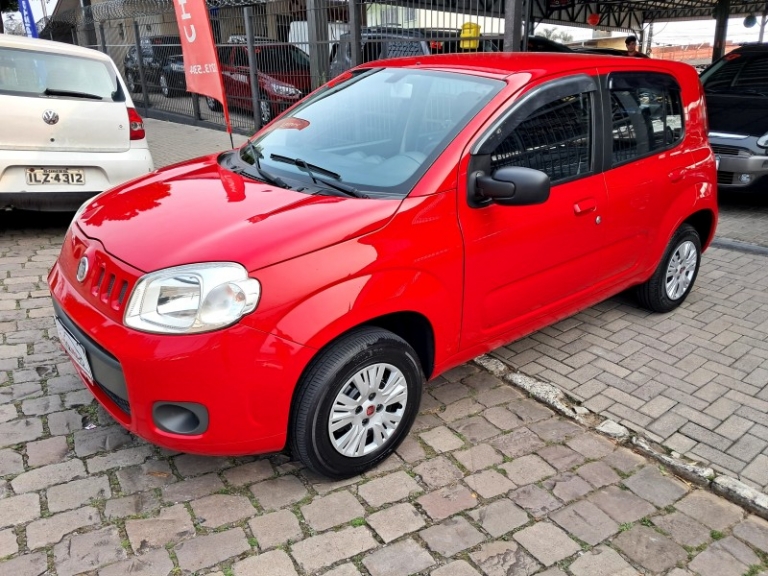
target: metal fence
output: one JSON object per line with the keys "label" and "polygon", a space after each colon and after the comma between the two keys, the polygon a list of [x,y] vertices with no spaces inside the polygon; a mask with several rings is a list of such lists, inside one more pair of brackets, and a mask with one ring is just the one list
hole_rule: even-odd
{"label": "metal fence", "polygon": [[[446,11],[443,0],[424,0],[413,8],[396,1],[366,2],[355,0],[273,0],[256,3],[251,0],[208,0],[212,29],[217,46],[233,129],[242,133],[250,133],[322,83],[361,62],[407,55],[499,50],[503,47],[504,19],[501,2],[465,1],[458,11]],[[54,16],[49,23],[46,36],[101,50],[111,56],[123,74],[139,110],[146,116],[216,127],[225,126],[220,103],[186,92],[178,27],[172,2],[168,0],[109,0],[84,8],[79,8]],[[257,73],[252,78],[249,74],[250,59],[254,60]]]}

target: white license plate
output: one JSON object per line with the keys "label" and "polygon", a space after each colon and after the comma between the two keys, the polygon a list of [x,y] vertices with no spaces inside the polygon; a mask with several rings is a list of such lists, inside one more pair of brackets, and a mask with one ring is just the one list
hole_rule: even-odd
{"label": "white license plate", "polygon": [[64,348],[70,356],[73,361],[88,377],[93,382],[93,377],[85,349],[77,340],[62,324],[58,318],[55,318],[55,323],[57,328],[59,339]]}
{"label": "white license plate", "polygon": [[59,184],[76,185],[85,185],[85,174],[84,169],[70,168],[27,168],[25,171],[27,185],[55,185]]}

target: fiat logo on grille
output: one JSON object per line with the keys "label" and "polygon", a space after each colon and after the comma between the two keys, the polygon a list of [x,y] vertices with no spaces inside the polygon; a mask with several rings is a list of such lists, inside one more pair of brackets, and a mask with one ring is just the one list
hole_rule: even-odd
{"label": "fiat logo on grille", "polygon": [[47,124],[52,125],[56,124],[59,120],[59,115],[55,111],[51,110],[46,110],[43,114],[42,118]]}
{"label": "fiat logo on grille", "polygon": [[88,272],[89,266],[88,258],[85,256],[80,259],[77,270],[76,274],[76,278],[79,282],[83,282]]}

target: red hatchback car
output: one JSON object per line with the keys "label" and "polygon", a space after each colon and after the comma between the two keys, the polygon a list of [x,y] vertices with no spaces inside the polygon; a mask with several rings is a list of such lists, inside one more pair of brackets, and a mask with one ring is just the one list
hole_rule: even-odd
{"label": "red hatchback car", "polygon": [[240,455],[278,451],[286,447],[309,468],[334,479],[358,474],[387,457],[406,436],[417,413],[423,382],[457,365],[634,286],[642,306],[666,313],[682,303],[694,285],[702,252],[714,235],[717,218],[715,160],[708,143],[702,90],[695,69],[681,63],[597,56],[497,53],[422,57],[373,63],[342,74],[260,131],[243,148],[174,165],[106,192],[83,206],[75,217],[49,279],[60,338],[89,390],[124,427],[149,441],[175,450],[214,455]]}

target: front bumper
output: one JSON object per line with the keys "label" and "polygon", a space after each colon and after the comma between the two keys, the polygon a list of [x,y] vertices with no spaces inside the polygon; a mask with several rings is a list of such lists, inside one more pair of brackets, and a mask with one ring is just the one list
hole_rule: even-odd
{"label": "front bumper", "polygon": [[768,156],[765,151],[757,152],[748,147],[735,146],[732,142],[726,143],[720,143],[713,138],[711,143],[714,152],[719,158],[719,165],[717,173],[718,186],[722,191],[741,192],[768,192]]}
{"label": "front bumper", "polygon": [[[286,442],[290,408],[294,387],[315,351],[239,323],[221,331],[185,336],[147,334],[128,329],[102,310],[102,303],[113,309],[116,301],[108,295],[91,293],[87,279],[82,283],[76,282],[70,261],[76,265],[80,257],[71,248],[74,244],[68,234],[60,257],[52,269],[48,279],[54,301],[56,315],[70,334],[84,347],[93,378],[75,364],[78,373],[86,386],[111,415],[128,430],[150,442],[173,450],[210,455],[237,455],[267,453],[281,450]],[[204,406],[202,427],[190,429],[187,433],[170,433],[160,416],[162,406]]]}

